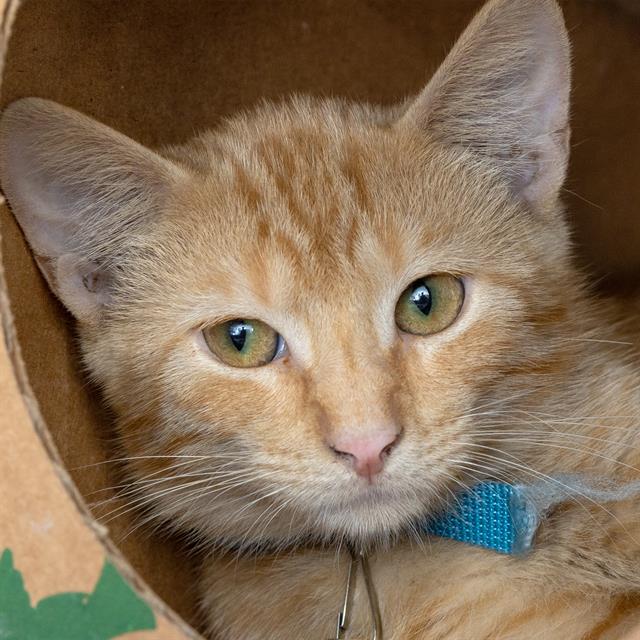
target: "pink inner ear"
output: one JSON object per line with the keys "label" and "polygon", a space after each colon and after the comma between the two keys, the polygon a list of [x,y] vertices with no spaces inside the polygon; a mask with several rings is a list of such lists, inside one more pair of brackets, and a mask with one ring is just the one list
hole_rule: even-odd
{"label": "pink inner ear", "polygon": [[464,33],[429,84],[405,114],[403,121],[442,143],[472,151],[491,162],[502,172],[512,191],[534,204],[556,196],[564,179],[568,157],[567,133],[570,84],[569,43],[560,8],[551,0],[492,0],[483,8]]}
{"label": "pink inner ear", "polygon": [[94,263],[83,263],[78,266],[78,271],[81,277],[83,286],[88,292],[97,296],[100,300],[107,301],[110,297],[109,290],[112,284],[112,277],[107,270]]}
{"label": "pink inner ear", "polygon": [[[78,256],[74,254],[65,254],[56,259],[39,259],[38,263],[50,285],[70,311],[80,322],[92,324],[97,321],[101,308],[111,300],[110,288],[112,280],[109,274],[97,264],[84,261]],[[52,283],[50,277],[54,279]]]}

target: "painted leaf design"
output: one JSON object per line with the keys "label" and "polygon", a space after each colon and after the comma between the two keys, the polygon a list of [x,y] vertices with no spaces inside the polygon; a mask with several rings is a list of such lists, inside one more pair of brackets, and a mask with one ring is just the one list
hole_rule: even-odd
{"label": "painted leaf design", "polygon": [[142,600],[109,562],[105,562],[101,575],[92,594],[68,592],[54,595],[41,600],[35,607],[31,607],[21,574],[14,568],[11,550],[6,549],[0,558],[0,640],[111,640],[129,632],[155,629],[155,617],[148,604]]}

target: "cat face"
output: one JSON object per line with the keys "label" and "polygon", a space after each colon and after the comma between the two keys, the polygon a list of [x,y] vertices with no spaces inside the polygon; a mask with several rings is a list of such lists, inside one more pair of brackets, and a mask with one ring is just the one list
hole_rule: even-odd
{"label": "cat face", "polygon": [[388,111],[348,103],[297,98],[248,113],[184,146],[158,155],[72,111],[35,99],[17,102],[2,119],[3,185],[46,278],[78,320],[86,363],[118,416],[118,428],[142,502],[176,526],[194,529],[209,539],[235,544],[281,543],[295,537],[383,541],[438,505],[459,486],[501,468],[482,454],[491,428],[490,409],[544,392],[539,373],[560,373],[571,364],[562,340],[579,287],[569,263],[566,234],[556,198],[566,167],[568,70],[566,35],[555,3],[495,0],[481,12],[424,92],[414,102]]}

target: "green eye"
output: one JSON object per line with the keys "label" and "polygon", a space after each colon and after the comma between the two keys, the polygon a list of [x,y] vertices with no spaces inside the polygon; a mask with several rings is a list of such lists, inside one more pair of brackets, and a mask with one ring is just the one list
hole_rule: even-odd
{"label": "green eye", "polygon": [[257,367],[265,365],[281,354],[285,347],[283,338],[272,328],[259,320],[235,319],[205,328],[202,332],[205,341],[211,352],[222,362],[233,367]]}
{"label": "green eye", "polygon": [[425,336],[440,332],[452,324],[458,316],[464,300],[464,288],[460,279],[448,274],[436,274],[414,281],[402,294],[397,304],[395,313],[396,323],[401,330],[408,333]]}

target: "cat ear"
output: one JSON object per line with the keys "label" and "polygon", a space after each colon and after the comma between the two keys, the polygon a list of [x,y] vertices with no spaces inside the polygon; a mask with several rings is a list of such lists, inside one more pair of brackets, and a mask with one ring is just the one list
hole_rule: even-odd
{"label": "cat ear", "polygon": [[109,300],[118,264],[134,234],[153,217],[172,184],[182,172],[178,167],[130,139],[79,113],[46,100],[29,98],[12,103],[5,111],[0,122],[0,182],[12,209],[35,255],[39,266],[53,291],[80,322],[91,323],[97,321],[104,306]]}
{"label": "cat ear", "polygon": [[570,46],[561,11],[555,0],[491,0],[473,20],[425,89],[409,107],[400,123],[416,127],[441,143],[463,147],[494,163],[516,194],[534,204],[556,197],[565,177],[569,150]]}

